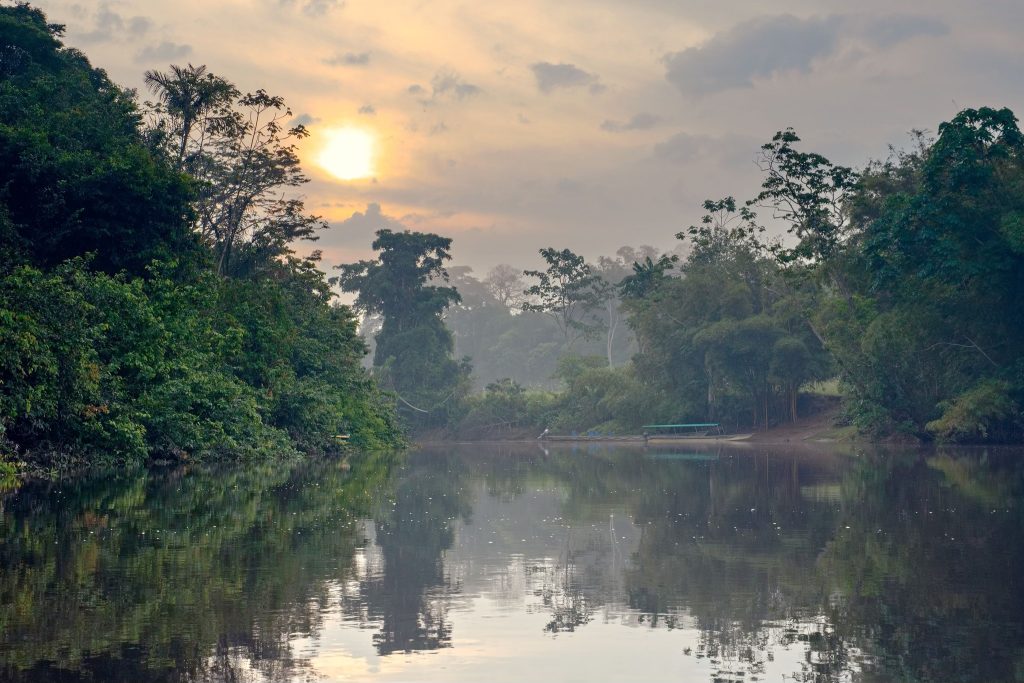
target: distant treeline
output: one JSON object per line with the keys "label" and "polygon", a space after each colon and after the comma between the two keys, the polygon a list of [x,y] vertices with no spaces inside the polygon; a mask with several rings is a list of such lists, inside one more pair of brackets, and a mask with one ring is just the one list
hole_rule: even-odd
{"label": "distant treeline", "polygon": [[[935,139],[914,132],[910,145],[858,170],[836,165],[818,154],[801,151],[795,131],[781,131],[761,148],[758,160],[764,179],[761,192],[749,201],[707,200],[702,221],[679,234],[685,256],[627,249],[591,265],[570,249],[542,249],[546,270],[521,272],[501,265],[478,281],[465,269],[444,270],[450,239],[425,279],[450,291],[432,314],[451,329],[439,354],[465,353],[460,377],[453,373],[434,394],[412,381],[413,372],[391,380],[399,394],[417,392],[422,403],[411,416],[422,426],[444,427],[465,436],[533,429],[629,431],[649,422],[719,422],[733,429],[759,429],[798,419],[808,398],[800,392],[823,380],[837,386],[845,401],[841,419],[869,434],[969,442],[1013,442],[1024,437],[1024,138],[1009,109],[967,109],[939,127]],[[785,239],[768,239],[761,213],[789,230]],[[387,328],[388,311],[363,307],[364,312],[381,315]],[[377,366],[396,362],[378,351]],[[427,239],[425,235],[406,233],[406,240]]]}
{"label": "distant treeline", "polygon": [[116,86],[79,51],[62,46],[63,27],[49,24],[40,10],[21,5],[0,8],[0,467],[9,472],[15,462],[42,469],[100,463],[129,464],[150,460],[279,455],[335,448],[338,434],[350,433],[352,443],[364,447],[394,446],[401,440],[393,405],[360,366],[365,350],[350,309],[336,304],[314,258],[298,258],[288,246],[296,239],[314,239],[323,221],[307,212],[294,190],[305,182],[294,145],[306,130],[286,123],[293,117],[282,100],[260,91],[243,95],[232,83],[191,65],[145,75],[154,102],[139,104],[134,93]]}

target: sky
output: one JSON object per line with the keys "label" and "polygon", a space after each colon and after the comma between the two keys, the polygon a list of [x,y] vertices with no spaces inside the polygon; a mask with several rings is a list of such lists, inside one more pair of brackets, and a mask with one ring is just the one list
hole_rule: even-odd
{"label": "sky", "polygon": [[[514,2],[422,0],[34,0],[54,22],[67,24],[66,43],[80,49],[119,84],[142,89],[144,70],[199,63],[248,92],[261,88],[282,97],[311,132],[301,152],[311,182],[303,188],[308,208],[332,224],[316,244],[328,266],[369,257],[374,230],[385,228],[435,232],[453,238],[454,263],[472,266],[479,276],[498,263],[537,268],[540,247],[570,248],[592,260],[625,245],[649,244],[669,251],[677,245],[674,235],[699,219],[704,198],[753,197],[761,176],[754,162],[758,148],[780,129],[793,126],[808,148],[837,162],[858,166],[908,142],[910,129],[932,130],[964,107],[1005,106],[1024,112],[1024,3],[1019,0],[776,0],[518,0]],[[325,148],[340,129],[361,131],[372,146],[371,175],[343,181],[319,165]]]}

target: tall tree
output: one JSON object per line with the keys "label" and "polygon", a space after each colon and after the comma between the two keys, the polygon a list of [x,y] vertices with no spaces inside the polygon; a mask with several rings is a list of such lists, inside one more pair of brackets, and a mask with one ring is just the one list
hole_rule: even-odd
{"label": "tall tree", "polygon": [[147,84],[159,100],[151,109],[151,137],[180,168],[190,173],[199,183],[195,228],[202,240],[212,248],[220,275],[250,274],[292,253],[291,244],[298,240],[316,240],[316,231],[328,227],[321,217],[306,213],[304,199],[295,191],[310,180],[302,170],[296,143],[309,135],[304,125],[288,125],[293,113],[281,98],[261,90],[243,95],[231,83],[208,72],[204,66],[171,66],[168,72],[151,71],[146,74]]}
{"label": "tall tree", "polygon": [[0,462],[16,452],[18,460],[46,469],[107,463],[140,464],[148,459],[258,456],[337,448],[336,434],[346,431],[362,447],[396,442],[394,411],[358,364],[365,351],[349,308],[332,305],[330,287],[312,259],[275,258],[273,277],[231,280],[215,277],[193,228],[195,184],[143,128],[132,94],[115,86],[78,51],[60,46],[60,28],[49,24],[39,10],[22,5],[0,7],[0,243]]}
{"label": "tall tree", "polygon": [[145,71],[145,83],[158,99],[158,104],[153,106],[152,113],[157,116],[152,133],[166,138],[177,150],[174,156],[176,169],[186,170],[186,153],[191,150],[196,156],[188,166],[188,170],[195,172],[202,161],[201,156],[211,134],[215,133],[217,125],[226,123],[230,117],[227,113],[240,93],[233,84],[208,72],[205,65],[196,66],[189,64],[185,67],[171,65],[168,71]]}
{"label": "tall tree", "polygon": [[660,388],[673,398],[683,418],[718,420],[733,427],[748,426],[766,427],[783,419],[796,419],[798,390],[806,381],[827,376],[829,369],[825,352],[797,314],[802,310],[760,236],[763,231],[751,210],[729,197],[704,202],[705,214],[700,223],[676,235],[690,244],[689,256],[674,277],[671,257],[634,264],[634,273],[620,285],[633,329],[639,340],[640,351],[633,361],[645,385]]}
{"label": "tall tree", "polygon": [[758,162],[764,176],[761,193],[750,203],[771,207],[775,217],[788,223],[790,232],[798,238],[797,246],[790,248],[778,247],[778,255],[783,262],[824,263],[831,264],[847,236],[849,227],[848,198],[857,185],[858,174],[851,168],[834,164],[819,154],[798,151],[794,145],[801,140],[792,128],[776,133],[771,142],[762,146]]}
{"label": "tall tree", "polygon": [[593,315],[595,307],[599,304],[599,296],[596,289],[600,279],[582,257],[568,249],[558,250],[550,247],[539,250],[547,265],[546,271],[526,270],[523,274],[538,281],[524,292],[528,298],[523,305],[523,310],[543,313],[551,317],[557,324],[566,344],[570,346],[581,337],[593,335],[599,328],[598,322]]}
{"label": "tall tree", "polygon": [[1024,287],[1024,136],[1010,109],[966,109],[939,127],[937,140],[921,154],[908,155],[868,171],[869,184],[857,195],[859,243],[848,271],[861,277],[861,296],[872,305],[857,316],[833,309],[826,318],[831,333],[844,343],[836,350],[864,379],[851,385],[864,417],[874,414],[870,421],[923,435],[930,433],[949,439],[1017,439],[1024,430],[1024,372],[1024,317],[1018,296]]}
{"label": "tall tree", "polygon": [[384,386],[396,391],[415,423],[429,425],[443,421],[447,411],[455,407],[468,387],[469,366],[453,359],[453,337],[441,318],[448,307],[461,300],[454,287],[428,284],[433,280],[447,281],[448,274],[444,264],[452,258],[449,251],[452,240],[434,234],[382,229],[371,247],[379,253],[377,258],[339,266],[341,273],[338,280],[343,290],[357,295],[355,307],[363,313],[381,315],[384,323],[376,337],[374,365]]}
{"label": "tall tree", "polygon": [[636,252],[626,247],[618,249],[619,258],[599,257],[594,272],[598,278],[594,287],[594,294],[600,309],[600,320],[604,330],[606,359],[609,367],[615,367],[615,352],[617,339],[624,331],[628,336],[628,330],[624,330],[625,311],[621,297],[621,286],[624,280],[629,277],[633,261],[625,261],[621,254],[632,257]]}

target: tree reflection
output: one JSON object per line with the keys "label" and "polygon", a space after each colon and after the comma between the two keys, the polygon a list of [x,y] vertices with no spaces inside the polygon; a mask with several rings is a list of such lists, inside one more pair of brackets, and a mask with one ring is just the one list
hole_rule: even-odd
{"label": "tree reflection", "polygon": [[984,452],[966,457],[892,453],[866,460],[843,479],[845,514],[820,563],[821,572],[832,577],[840,597],[829,614],[840,636],[870,655],[863,668],[875,678],[936,681],[1024,680],[1024,586],[1019,579],[1024,562],[1024,464],[1017,453]]}
{"label": "tree reflection", "polygon": [[443,554],[453,544],[455,521],[470,519],[470,504],[458,461],[439,457],[431,461],[415,460],[399,474],[391,502],[375,515],[376,538],[383,560],[383,573],[367,578],[361,585],[361,598],[366,604],[368,618],[381,621],[380,631],[372,638],[380,655],[423,650],[434,650],[451,646],[451,627],[447,617],[448,598],[459,587],[450,585],[445,574]]}
{"label": "tree reflection", "polygon": [[567,536],[565,549],[553,566],[546,568],[540,588],[536,592],[543,604],[551,613],[551,617],[544,630],[551,633],[572,632],[589,622],[593,616],[592,600],[588,596],[583,583],[580,579],[577,563],[577,555],[572,546],[572,533]]}
{"label": "tree reflection", "polygon": [[737,681],[763,676],[775,648],[810,638],[816,643],[821,634],[812,629],[809,637],[807,619],[827,593],[814,568],[817,555],[828,539],[840,513],[833,504],[809,499],[804,492],[829,480],[832,475],[833,460],[805,461],[759,454],[745,457],[723,458],[701,466],[667,468],[662,474],[661,494],[647,497],[637,508],[636,521],[645,529],[631,567],[625,572],[630,606],[647,614],[647,623],[671,628],[695,623],[701,633],[695,656],[709,661],[714,680]]}
{"label": "tree reflection", "polygon": [[300,680],[310,675],[308,662],[291,652],[290,638],[318,634],[331,582],[344,579],[360,540],[356,520],[370,508],[374,492],[387,481],[389,461],[384,455],[356,459],[350,471],[334,462],[253,465],[245,468],[181,470],[55,485],[29,484],[5,500],[0,531],[0,679],[16,681],[87,680],[107,681]]}
{"label": "tree reflection", "polygon": [[[681,631],[695,640],[687,651],[719,681],[749,681],[777,676],[786,651],[786,677],[798,681],[1008,681],[1024,679],[1024,583],[1024,460],[1016,453],[878,452],[853,458],[811,452],[769,451],[648,457],[642,450],[506,449],[499,453],[446,449],[410,455],[400,468],[384,457],[354,460],[351,471],[329,462],[287,466],[184,470],[59,486],[30,485],[3,498],[0,531],[0,681],[290,681],[316,678],[310,662],[292,648],[296,638],[318,639],[332,610],[370,630],[378,655],[455,648],[454,611],[482,593],[482,574],[491,569],[517,591],[502,607],[538,610],[544,615],[537,637],[584,631],[610,622]],[[476,532],[477,549],[459,543],[463,566],[450,561],[460,529],[471,535],[473,506],[507,516],[497,534]],[[551,520],[542,521],[533,501],[542,501]]]}
{"label": "tree reflection", "polygon": [[928,681],[1024,680],[1024,590],[1017,578],[1024,565],[1024,463],[1017,453],[935,453],[879,451],[855,459],[813,452],[774,451],[674,462],[598,450],[586,454],[554,448],[545,456],[523,456],[514,462],[474,457],[472,467],[506,498],[546,482],[565,487],[564,515],[576,530],[600,522],[610,504],[625,508],[642,533],[630,561],[620,568],[623,594],[618,595],[615,582],[593,576],[596,564],[611,562],[608,553],[581,566],[579,553],[564,553],[545,571],[541,596],[551,615],[546,630],[556,632],[585,628],[598,609],[615,609],[616,600],[641,613],[637,620],[651,627],[699,628],[699,645],[691,655],[710,662],[713,680],[748,680],[765,675],[779,650],[803,650],[803,665],[786,675],[800,681],[891,680]]}

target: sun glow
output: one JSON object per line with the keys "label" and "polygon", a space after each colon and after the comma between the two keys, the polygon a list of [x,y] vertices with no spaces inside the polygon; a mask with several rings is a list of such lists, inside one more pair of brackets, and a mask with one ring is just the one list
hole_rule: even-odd
{"label": "sun glow", "polygon": [[353,180],[370,177],[374,174],[373,164],[374,150],[374,139],[370,133],[356,128],[345,128],[326,131],[327,142],[317,158],[319,165],[330,174],[341,180]]}

